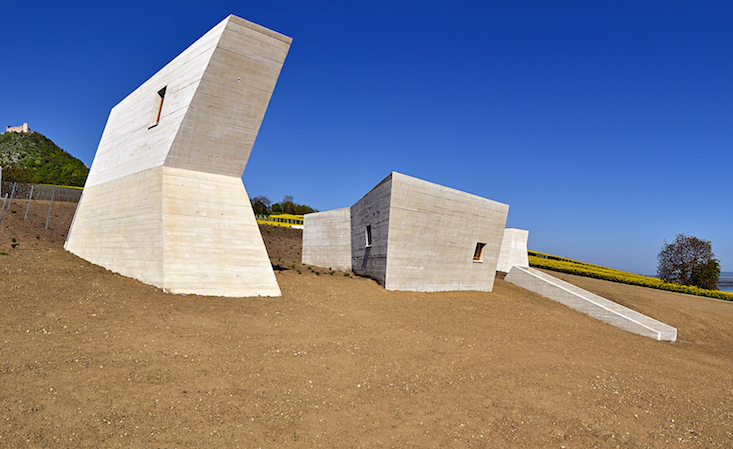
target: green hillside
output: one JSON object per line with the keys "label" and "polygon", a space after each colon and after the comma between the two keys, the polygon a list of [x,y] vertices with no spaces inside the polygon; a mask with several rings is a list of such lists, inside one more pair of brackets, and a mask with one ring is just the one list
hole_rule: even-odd
{"label": "green hillside", "polygon": [[89,170],[81,161],[60,148],[52,141],[38,132],[23,133],[9,132],[0,135],[0,164],[3,168],[3,181],[15,181],[27,183],[75,186],[83,186]]}

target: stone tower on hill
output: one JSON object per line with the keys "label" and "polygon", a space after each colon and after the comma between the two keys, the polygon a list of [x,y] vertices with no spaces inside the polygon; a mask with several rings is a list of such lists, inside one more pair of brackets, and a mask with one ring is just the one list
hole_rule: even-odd
{"label": "stone tower on hill", "polygon": [[10,132],[27,133],[31,132],[31,131],[27,122],[26,123],[22,123],[24,124],[20,126],[6,126],[6,132]]}

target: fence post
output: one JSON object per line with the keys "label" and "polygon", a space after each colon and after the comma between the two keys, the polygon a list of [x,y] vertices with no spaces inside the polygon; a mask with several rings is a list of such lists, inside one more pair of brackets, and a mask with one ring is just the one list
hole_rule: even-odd
{"label": "fence post", "polygon": [[47,218],[45,228],[47,231],[51,211],[54,197],[56,189],[53,189],[52,194],[52,195],[49,206]]}
{"label": "fence post", "polygon": [[3,205],[1,209],[0,207],[0,222],[1,224],[3,213],[4,215],[5,207],[5,206],[8,196],[7,192],[3,200]]}
{"label": "fence post", "polygon": [[34,185],[31,185],[31,189],[29,195],[27,206],[24,218],[25,221],[27,218],[28,213],[31,201],[34,188]]}
{"label": "fence post", "polygon": [[7,209],[10,210],[10,209],[14,195],[14,193],[16,188],[17,182],[14,182],[13,185],[10,196],[10,200],[8,204]]}

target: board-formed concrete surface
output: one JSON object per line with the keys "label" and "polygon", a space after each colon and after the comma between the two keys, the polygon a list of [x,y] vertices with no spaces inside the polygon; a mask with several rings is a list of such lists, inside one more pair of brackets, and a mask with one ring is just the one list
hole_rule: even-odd
{"label": "board-formed concrete surface", "polygon": [[386,288],[387,258],[390,218],[391,209],[390,205],[392,190],[392,176],[390,175],[382,181],[351,207],[351,215],[350,219],[352,258],[351,263],[353,272],[362,276],[370,277]]}
{"label": "board-formed concrete surface", "polygon": [[529,231],[515,228],[505,228],[497,267],[497,271],[508,273],[512,266],[529,267],[527,244]]}
{"label": "board-formed concrete surface", "polygon": [[291,42],[291,38],[232,15],[218,24],[113,108],[108,119],[65,245],[67,250],[93,263],[175,293],[226,296],[279,296],[280,292],[246,192],[241,179]]}
{"label": "board-formed concrete surface", "polygon": [[[385,288],[389,290],[434,291],[469,290],[492,291],[498,258],[509,206],[501,203],[395,172],[391,174],[392,188],[390,207],[387,264]],[[473,259],[477,243],[485,244],[479,261]]]}
{"label": "board-formed concrete surface", "polygon": [[514,265],[505,278],[507,281],[560,303],[621,329],[661,341],[675,342],[677,337],[677,329],[666,324],[592,293],[533,268],[525,268]]}
{"label": "board-formed concrete surface", "polygon": [[350,207],[321,212],[312,213],[304,215],[302,257],[302,262],[306,264],[345,271],[351,270],[351,242]]}
{"label": "board-formed concrete surface", "polygon": [[[399,290],[428,292],[465,290],[492,291],[509,206],[498,202],[395,172],[394,171],[351,207],[349,217],[338,210],[339,229],[350,227],[351,270],[356,274],[373,278],[388,290]],[[327,267],[334,266],[343,252],[329,251],[329,247],[319,242],[330,238],[334,224],[323,220],[308,221],[309,213],[306,217],[303,244],[303,263],[317,260],[311,256],[307,260],[305,254],[319,253],[318,266]],[[335,237],[331,246],[340,246],[339,237]],[[479,243],[481,249],[474,258]]]}

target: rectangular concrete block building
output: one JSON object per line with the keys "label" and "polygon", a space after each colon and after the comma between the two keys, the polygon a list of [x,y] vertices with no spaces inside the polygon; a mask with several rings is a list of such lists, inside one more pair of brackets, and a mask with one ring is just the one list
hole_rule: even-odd
{"label": "rectangular concrete block building", "polygon": [[[356,274],[373,278],[387,289],[428,292],[464,290],[492,291],[509,206],[481,197],[398,173],[393,172],[350,208],[349,221],[350,234],[351,269]],[[324,226],[324,219],[309,220],[309,216],[328,214],[332,211],[306,215],[304,226],[303,262],[319,266],[330,266],[330,254],[344,257],[343,232],[333,239],[332,247],[338,246],[341,250],[332,252],[316,247],[316,235],[328,238],[334,225]],[[305,253],[321,251],[319,258],[306,258]],[[341,219],[346,221],[345,212],[339,212]],[[338,227],[343,230],[347,224],[342,224]]]}
{"label": "rectangular concrete block building", "polygon": [[350,208],[342,208],[323,212],[307,214],[304,216],[302,260],[305,264],[345,271],[351,270],[351,241]]}
{"label": "rectangular concrete block building", "polygon": [[241,178],[291,43],[288,37],[235,16],[229,16],[184,51],[112,109],[107,122],[65,245],[67,250],[93,263],[172,292],[222,296],[280,296],[280,291]]}

